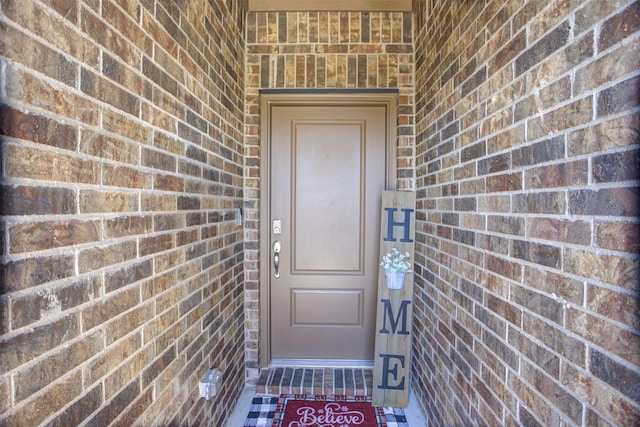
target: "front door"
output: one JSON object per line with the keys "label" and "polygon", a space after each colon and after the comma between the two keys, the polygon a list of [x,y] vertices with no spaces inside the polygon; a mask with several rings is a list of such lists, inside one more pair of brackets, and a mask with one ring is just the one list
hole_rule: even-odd
{"label": "front door", "polygon": [[270,158],[269,173],[269,238],[270,350],[272,361],[311,360],[369,361],[373,359],[378,270],[380,209],[381,195],[386,185],[390,107],[384,103],[332,101],[309,103],[271,103],[268,112]]}

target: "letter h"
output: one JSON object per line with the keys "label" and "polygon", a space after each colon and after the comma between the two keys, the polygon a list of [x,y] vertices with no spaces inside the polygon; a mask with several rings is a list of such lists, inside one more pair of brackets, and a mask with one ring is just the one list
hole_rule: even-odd
{"label": "letter h", "polygon": [[410,223],[411,213],[414,212],[414,209],[401,209],[404,214],[404,220],[401,222],[394,222],[394,212],[398,210],[397,208],[389,208],[387,207],[383,209],[387,212],[387,235],[384,239],[384,241],[396,241],[393,235],[393,227],[395,226],[404,227],[404,234],[403,239],[399,240],[402,242],[410,242],[414,241],[410,238]]}

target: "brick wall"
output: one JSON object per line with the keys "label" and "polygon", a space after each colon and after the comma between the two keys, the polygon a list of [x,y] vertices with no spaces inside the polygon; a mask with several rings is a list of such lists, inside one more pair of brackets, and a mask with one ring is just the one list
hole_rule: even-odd
{"label": "brick wall", "polygon": [[[219,424],[231,410],[244,384],[244,322],[243,229],[236,225],[235,209],[243,206],[244,60],[244,2],[192,0],[183,2],[118,0],[7,0],[0,2],[0,71],[2,158],[0,337],[0,425],[74,425],[84,422],[94,425],[170,425]],[[208,402],[198,397],[198,382],[211,365],[223,370],[225,378],[222,393]]]}
{"label": "brick wall", "polygon": [[414,3],[416,26],[416,183],[420,216],[417,220],[415,326],[413,373],[422,406],[436,425],[640,425],[640,321],[638,303],[640,229],[637,221],[639,203],[640,3],[633,1],[454,1],[432,0]]}
{"label": "brick wall", "polygon": [[258,360],[258,345],[260,329],[259,294],[259,258],[258,254],[260,186],[260,131],[259,90],[264,89],[367,89],[390,88],[398,90],[397,147],[397,189],[412,188],[414,172],[413,163],[413,89],[414,63],[412,37],[412,14],[397,12],[250,12],[247,19],[246,132],[245,164],[247,221],[246,226],[246,289],[247,319],[246,326],[247,360],[250,376],[255,376]]}

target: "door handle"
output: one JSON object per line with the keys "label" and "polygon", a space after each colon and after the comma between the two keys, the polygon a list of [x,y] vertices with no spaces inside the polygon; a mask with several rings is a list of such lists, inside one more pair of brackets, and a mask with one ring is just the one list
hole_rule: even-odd
{"label": "door handle", "polygon": [[279,260],[281,248],[281,242],[279,241],[275,241],[273,245],[274,256],[273,260],[274,266],[274,276],[275,278],[279,278]]}

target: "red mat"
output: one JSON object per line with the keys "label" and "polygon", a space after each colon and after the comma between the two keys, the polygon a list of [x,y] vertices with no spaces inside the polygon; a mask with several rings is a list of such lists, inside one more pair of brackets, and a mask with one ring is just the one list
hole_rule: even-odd
{"label": "red mat", "polygon": [[363,396],[318,396],[296,395],[281,395],[277,407],[272,427],[386,427],[386,423],[383,408],[373,407],[370,399]]}

